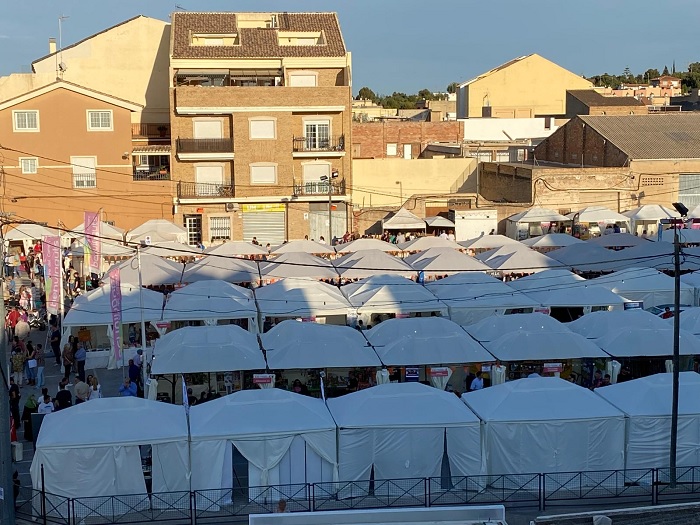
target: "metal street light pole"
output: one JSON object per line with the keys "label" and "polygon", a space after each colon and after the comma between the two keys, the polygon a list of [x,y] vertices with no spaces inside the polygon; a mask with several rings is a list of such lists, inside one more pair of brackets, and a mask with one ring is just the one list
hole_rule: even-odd
{"label": "metal street light pole", "polygon": [[337,170],[333,170],[330,176],[321,176],[320,181],[327,181],[328,185],[328,237],[327,241],[328,245],[332,245],[332,237],[333,239],[332,230],[332,181],[338,178],[339,174]]}
{"label": "metal street light pole", "polygon": [[[680,272],[681,267],[680,262],[680,242],[678,230],[679,224],[674,220],[674,311],[673,334],[673,356],[672,360],[673,366],[672,377],[673,389],[670,446],[670,456],[669,461],[671,486],[675,486],[676,480],[677,446],[678,413],[679,395],[680,342],[680,291],[681,287]],[[674,208],[679,212],[681,218],[686,217],[688,213],[688,209],[681,203],[673,203]]]}

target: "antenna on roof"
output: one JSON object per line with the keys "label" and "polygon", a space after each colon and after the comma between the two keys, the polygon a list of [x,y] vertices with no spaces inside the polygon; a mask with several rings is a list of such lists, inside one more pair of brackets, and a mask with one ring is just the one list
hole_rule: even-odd
{"label": "antenna on roof", "polygon": [[59,31],[59,56],[58,54],[59,63],[57,66],[57,76],[60,72],[60,76],[62,80],[63,74],[67,69],[65,65],[62,59],[62,49],[63,51],[62,42],[62,24],[63,20],[68,19],[70,16],[60,15],[58,19]]}
{"label": "antenna on roof", "polygon": [[184,11],[188,11],[188,10],[179,4],[175,4],[175,9],[178,10]]}

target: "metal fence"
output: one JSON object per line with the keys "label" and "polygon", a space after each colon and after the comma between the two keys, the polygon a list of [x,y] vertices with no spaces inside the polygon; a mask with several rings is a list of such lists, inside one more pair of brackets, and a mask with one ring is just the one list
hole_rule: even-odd
{"label": "metal fence", "polygon": [[280,500],[285,499],[289,512],[439,506],[501,504],[511,507],[530,507],[542,510],[548,507],[570,505],[609,505],[613,499],[615,504],[648,505],[696,500],[700,495],[700,467],[678,467],[673,472],[670,468],[583,472],[420,478],[313,483],[188,491],[100,497],[68,498],[29,488],[22,488],[16,503],[18,521],[62,525],[77,525],[81,523],[100,525],[165,522],[194,525],[198,523],[246,522],[249,514],[274,512]]}

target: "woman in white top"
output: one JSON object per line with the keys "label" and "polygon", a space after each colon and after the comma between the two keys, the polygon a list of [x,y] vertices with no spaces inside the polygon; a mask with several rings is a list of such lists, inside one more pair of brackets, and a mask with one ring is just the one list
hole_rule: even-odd
{"label": "woman in white top", "polygon": [[88,384],[90,388],[88,400],[90,400],[102,398],[101,387],[96,376],[89,376],[88,380]]}

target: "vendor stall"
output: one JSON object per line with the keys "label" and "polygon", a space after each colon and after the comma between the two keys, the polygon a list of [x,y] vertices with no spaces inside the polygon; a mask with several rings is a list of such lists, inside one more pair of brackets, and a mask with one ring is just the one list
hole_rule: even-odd
{"label": "vendor stall", "polygon": [[641,309],[630,309],[632,310],[601,311],[592,313],[567,324],[567,328],[589,339],[596,339],[624,328],[641,329],[667,329],[668,325],[666,321],[653,314]]}
{"label": "vendor stall", "polygon": [[271,249],[271,255],[279,255],[287,253],[298,252],[324,257],[328,257],[335,256],[336,252],[335,249],[328,244],[324,244],[316,241],[305,239],[298,240],[292,240]]}
{"label": "vendor stall", "polygon": [[401,276],[384,274],[378,274],[344,286],[340,290],[357,312],[357,319],[362,320],[365,327],[374,326],[387,319],[397,317],[416,317],[447,316],[448,312],[447,306],[440,302],[423,286]]}
{"label": "vendor stall", "polygon": [[[120,269],[120,277],[121,283],[126,284],[147,286],[172,286],[180,283],[185,265],[153,255],[144,253],[140,255],[140,261],[135,257],[123,261],[113,266]],[[110,278],[106,275],[101,282],[108,283]]]}
{"label": "vendor stall", "polygon": [[609,250],[591,242],[582,242],[577,244],[551,251],[547,255],[560,263],[560,267],[588,274],[597,274],[610,271],[616,268],[620,265],[620,258],[626,256],[627,252],[620,252]]}
{"label": "vendor stall", "polygon": [[401,207],[397,212],[393,214],[391,218],[382,220],[382,230],[405,231],[411,231],[418,230],[425,231],[426,227],[426,222],[411,212]]}
{"label": "vendor stall", "polygon": [[277,374],[277,386],[289,389],[297,378],[313,395],[320,396],[321,390],[319,371],[324,371],[326,376],[324,383],[326,397],[333,397],[371,385],[368,381],[360,382],[359,375],[374,378],[376,371],[381,365],[381,361],[361,333],[351,327],[299,322],[290,319],[277,325],[261,336],[261,343],[266,353],[267,365]]}
{"label": "vendor stall", "polygon": [[[669,458],[672,397],[672,373],[661,373],[603,388],[597,388],[594,392],[626,414],[626,429],[625,469],[668,468]],[[679,376],[679,394],[677,448],[677,466],[696,467],[700,462],[700,448],[698,448],[698,437],[700,433],[700,375],[694,372],[682,372]],[[681,481],[691,481],[683,479],[687,469],[680,469]]]}
{"label": "vendor stall", "polygon": [[[265,389],[244,390],[191,408],[190,416],[193,490],[207,490],[196,496],[204,501],[198,503],[211,510],[212,506],[231,502],[231,498],[238,490],[249,491],[250,499],[264,498],[264,494],[268,493],[267,503],[274,504],[281,498],[307,497],[307,493],[299,494],[299,484],[337,481],[336,425],[323,401],[283,390],[271,388]],[[260,488],[274,486],[273,492]]]}
{"label": "vendor stall", "polygon": [[516,474],[594,471],[608,471],[624,468],[625,423],[623,413],[589,390],[558,378],[541,377],[521,379],[463,395],[462,399],[483,422],[483,440],[487,474]]}
{"label": "vendor stall", "polygon": [[[674,304],[674,279],[654,269],[643,268],[631,268],[619,271],[590,280],[591,284],[600,285],[608,289],[630,301],[638,301],[643,303],[643,308],[648,308],[658,305]],[[680,300],[682,305],[694,305],[694,288],[682,282]]]}
{"label": "vendor stall", "polygon": [[[461,391],[465,380],[465,374],[462,366],[471,363],[491,363],[495,358],[476,342],[456,323],[440,317],[425,318],[390,319],[370,330],[364,332],[368,340],[379,356],[384,365],[398,367],[401,381],[415,380],[428,381],[437,388],[444,390],[451,385],[455,386],[454,390]],[[411,369],[412,377],[407,376],[406,369]],[[417,367],[418,377],[414,376]]]}
{"label": "vendor stall", "polygon": [[608,226],[613,226],[617,225],[620,232],[626,232],[630,231],[629,222],[629,218],[621,214],[602,206],[590,206],[566,215],[572,221],[574,232],[582,239],[587,239],[601,236],[605,233]]}
{"label": "vendor stall", "polygon": [[587,242],[609,249],[618,250],[643,244],[650,241],[638,236],[627,233],[614,233],[612,234],[606,235],[599,237],[590,238]]}
{"label": "vendor stall", "polygon": [[636,235],[656,238],[659,230],[659,222],[663,219],[670,219],[681,217],[675,210],[656,204],[647,204],[628,211],[621,214],[629,219],[631,226],[631,232]]}
{"label": "vendor stall", "polygon": [[254,259],[261,258],[268,255],[267,250],[259,245],[255,245],[250,242],[242,241],[228,241],[221,244],[215,245],[208,248],[203,251],[203,255],[216,255],[222,257],[242,257]]}
{"label": "vendor stall", "polygon": [[338,279],[338,273],[329,260],[303,252],[286,252],[260,264],[260,268],[261,278],[263,282],[270,283],[286,278],[294,279],[303,278],[308,278],[327,281],[333,281]]}
{"label": "vendor stall", "polygon": [[506,220],[506,235],[512,239],[521,240],[549,233],[558,233],[562,226],[569,225],[571,221],[565,216],[555,211],[549,209],[536,207],[532,207],[527,210],[510,216]]}
{"label": "vendor stall", "polygon": [[126,233],[126,242],[135,243],[139,242],[147,245],[153,243],[173,241],[185,244],[188,240],[188,234],[186,229],[167,220],[163,219],[153,219],[147,221],[141,225]]}
{"label": "vendor stall", "polygon": [[414,254],[404,258],[404,262],[411,266],[419,276],[422,274],[424,281],[433,280],[438,277],[446,277],[455,273],[479,271],[484,272],[491,270],[488,266],[474,258],[462,253],[451,247],[435,247]]}
{"label": "vendor stall", "polygon": [[459,242],[458,244],[467,249],[467,253],[472,256],[482,252],[497,249],[505,246],[518,247],[524,246],[518,241],[502,235],[495,234],[493,235],[485,235],[469,240]]}
{"label": "vendor stall", "polygon": [[556,268],[562,266],[559,262],[547,256],[521,244],[519,247],[513,246],[506,246],[479,254],[475,257],[483,262],[501,275],[506,276],[520,276],[527,275],[551,268]]}
{"label": "vendor stall", "polygon": [[249,284],[258,281],[260,276],[256,263],[244,259],[213,255],[209,255],[195,262],[186,264],[182,279],[182,283],[191,283],[199,281],[216,279],[235,284]]}
{"label": "vendor stall", "polygon": [[346,282],[370,277],[379,273],[390,273],[393,275],[408,278],[414,278],[418,273],[401,259],[393,256],[386,252],[372,249],[374,250],[363,250],[349,253],[334,260],[333,263],[342,282]]}
{"label": "vendor stall", "polygon": [[518,313],[530,313],[540,305],[522,293],[513,289],[495,277],[477,272],[458,273],[443,279],[426,284],[426,288],[444,304],[448,307],[448,315],[451,320],[460,325],[468,325],[490,316]]}
{"label": "vendor stall", "polygon": [[[338,444],[340,480],[357,482],[352,485],[355,492],[369,490],[369,479],[386,480],[403,478],[454,477],[481,474],[482,463],[479,419],[460,402],[454,394],[416,383],[382,384],[381,385],[335,399],[328,400],[328,407],[338,426]],[[392,486],[382,485],[389,496],[392,492]],[[414,488],[423,494],[422,483]],[[405,491],[396,486],[394,490]]]}
{"label": "vendor stall", "polygon": [[562,233],[551,233],[529,238],[521,241],[522,244],[540,252],[544,253],[564,247],[575,245],[584,242],[579,239],[571,235]]}

